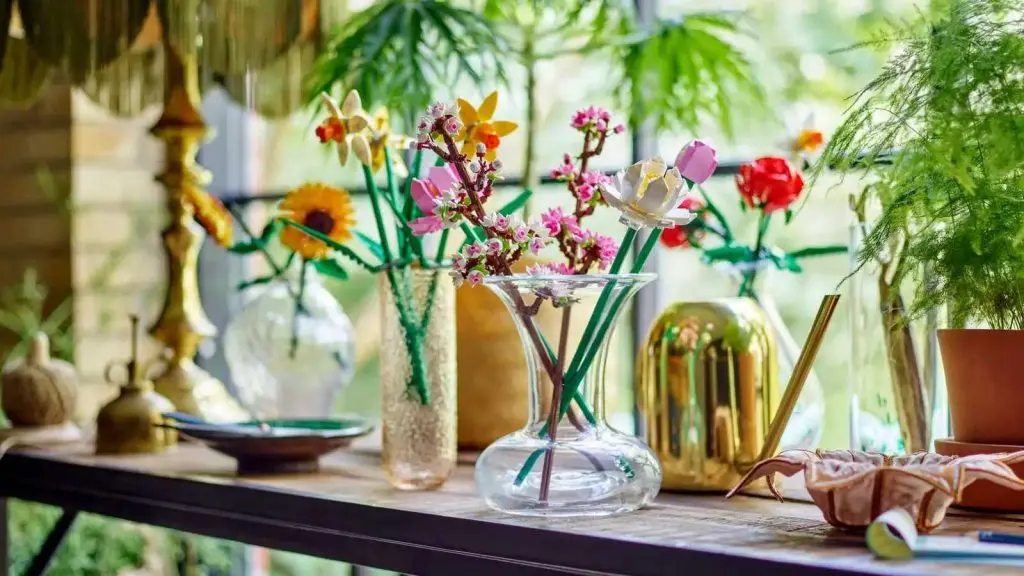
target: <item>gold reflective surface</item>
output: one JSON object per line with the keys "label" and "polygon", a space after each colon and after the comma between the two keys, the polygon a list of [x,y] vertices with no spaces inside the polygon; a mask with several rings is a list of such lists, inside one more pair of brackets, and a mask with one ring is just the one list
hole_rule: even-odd
{"label": "gold reflective surface", "polygon": [[769,322],[755,302],[746,298],[729,298],[706,302],[684,302],[669,306],[654,323],[637,359],[636,399],[641,428],[649,445],[659,457],[663,471],[663,490],[728,491],[757,460],[781,396],[775,343]]}

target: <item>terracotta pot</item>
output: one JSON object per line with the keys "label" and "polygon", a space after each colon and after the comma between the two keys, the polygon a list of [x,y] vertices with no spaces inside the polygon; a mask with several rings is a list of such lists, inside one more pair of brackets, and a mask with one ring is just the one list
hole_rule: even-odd
{"label": "terracotta pot", "polygon": [[[1024,492],[1011,489],[992,482],[976,482],[966,487],[955,507],[981,510],[1017,513],[1024,512]],[[991,454],[1012,453],[1024,450],[1023,446],[966,443],[948,439],[935,439],[935,452],[942,455],[960,457],[981,454]],[[1010,465],[1010,469],[1020,478],[1024,478],[1024,462]]]}
{"label": "terracotta pot", "polygon": [[954,439],[960,442],[984,444],[1024,445],[1024,420],[1021,416],[1021,409],[1024,404],[1024,388],[1021,383],[1024,372],[1024,331],[968,329],[938,330],[938,337],[946,379]]}

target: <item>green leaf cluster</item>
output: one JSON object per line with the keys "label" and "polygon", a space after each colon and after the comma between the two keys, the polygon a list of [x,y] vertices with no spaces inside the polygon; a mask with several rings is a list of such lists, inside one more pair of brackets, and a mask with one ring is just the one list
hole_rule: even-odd
{"label": "green leaf cluster", "polygon": [[614,46],[615,57],[621,64],[618,78],[612,84],[618,105],[634,111],[632,122],[642,119],[652,123],[659,130],[691,131],[707,120],[718,123],[727,135],[733,135],[737,115],[754,113],[765,109],[765,95],[751,64],[737,42],[748,33],[741,28],[741,20],[732,15],[720,13],[693,13],[674,19],[659,19],[651,27],[643,27],[635,20],[624,20],[619,31],[619,39]]}
{"label": "green leaf cluster", "polygon": [[477,12],[443,0],[383,0],[355,14],[331,33],[331,38],[308,79],[308,94],[312,102],[322,92],[333,93],[335,87],[357,90],[367,104],[382,105],[401,114],[406,130],[411,130],[415,114],[429,105],[437,87],[453,87],[466,77],[479,87],[504,79],[503,56],[507,49],[502,37],[495,32],[493,23]]}
{"label": "green leaf cluster", "polygon": [[879,180],[871,189],[884,208],[860,253],[861,262],[888,260],[895,246],[905,264],[896,271],[895,284],[927,268],[929,281],[918,287],[911,309],[914,315],[945,304],[955,327],[976,321],[1001,329],[1024,329],[1024,178],[1024,57],[1024,0],[948,0],[936,15],[921,15],[917,21],[897,27],[890,38],[901,46],[876,78],[861,91],[825,151],[823,163],[847,169],[869,166]]}

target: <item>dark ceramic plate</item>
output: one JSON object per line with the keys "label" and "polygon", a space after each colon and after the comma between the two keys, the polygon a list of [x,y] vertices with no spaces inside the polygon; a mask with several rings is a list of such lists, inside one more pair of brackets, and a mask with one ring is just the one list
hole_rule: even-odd
{"label": "dark ceramic plate", "polygon": [[172,421],[163,425],[175,429],[182,435],[205,444],[212,449],[237,459],[239,475],[253,474],[316,472],[319,467],[319,458],[328,453],[347,446],[356,438],[369,434],[374,428],[365,419],[354,417],[324,420],[302,419],[255,421],[227,424],[200,423],[196,421],[180,422],[175,415],[166,414]]}

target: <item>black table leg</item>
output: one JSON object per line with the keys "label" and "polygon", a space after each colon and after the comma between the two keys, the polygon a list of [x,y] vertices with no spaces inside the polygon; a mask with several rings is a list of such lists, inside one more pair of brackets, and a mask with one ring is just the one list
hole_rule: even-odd
{"label": "black table leg", "polygon": [[69,509],[64,511],[62,515],[55,524],[41,547],[34,558],[30,566],[23,575],[25,576],[42,576],[45,572],[51,560],[77,516],[78,510]]}

